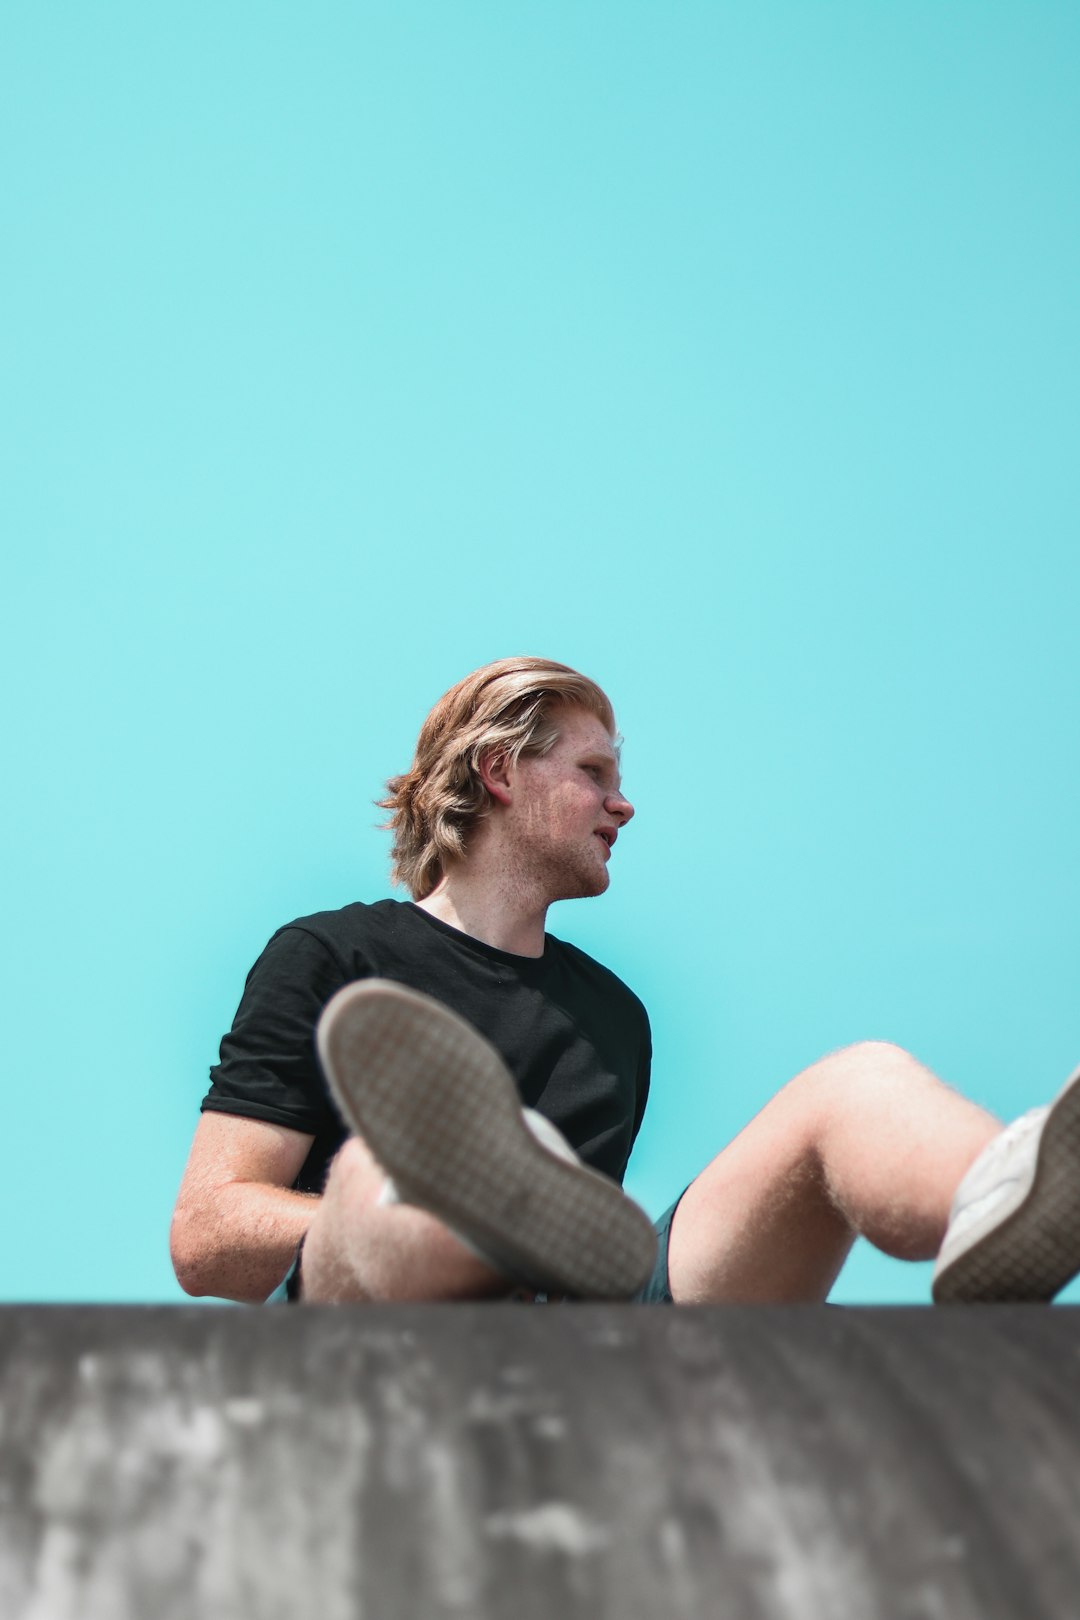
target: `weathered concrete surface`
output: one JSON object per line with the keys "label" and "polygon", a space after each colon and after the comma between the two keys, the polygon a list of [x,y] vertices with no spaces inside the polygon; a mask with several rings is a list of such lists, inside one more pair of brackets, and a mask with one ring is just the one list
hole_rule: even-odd
{"label": "weathered concrete surface", "polygon": [[14,1308],[0,1309],[0,1616],[8,1620],[439,1620],[445,1616],[530,1620],[796,1617],[800,1620],[1060,1620],[1080,1614],[1080,1314],[1068,1309],[988,1308],[945,1311],[480,1306],[396,1309]]}

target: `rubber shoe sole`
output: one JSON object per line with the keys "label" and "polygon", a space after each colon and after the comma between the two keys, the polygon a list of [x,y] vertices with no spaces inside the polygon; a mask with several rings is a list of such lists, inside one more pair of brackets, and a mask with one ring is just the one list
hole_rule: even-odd
{"label": "rubber shoe sole", "polygon": [[1080,1071],[1076,1070],[1056,1097],[1042,1125],[1029,1184],[1019,1190],[1015,1206],[989,1215],[984,1230],[974,1230],[966,1247],[934,1277],[933,1296],[936,1303],[1015,1302],[1048,1303],[1080,1270]]}
{"label": "rubber shoe sole", "polygon": [[471,1025],[436,1000],[389,981],[367,980],[343,987],[326,1005],[317,1028],[317,1049],[328,1083],[341,1111],[393,1181],[402,1200],[432,1212],[511,1280],[548,1293],[599,1299],[629,1298],[647,1281],[656,1258],[656,1236],[648,1216],[607,1177],[545,1150],[526,1126],[516,1085],[497,1052]]}

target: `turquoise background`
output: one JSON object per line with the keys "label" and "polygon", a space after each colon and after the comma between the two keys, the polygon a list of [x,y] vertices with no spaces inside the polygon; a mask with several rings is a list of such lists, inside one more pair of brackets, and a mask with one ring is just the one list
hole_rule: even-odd
{"label": "turquoise background", "polygon": [[[296,914],[390,892],[375,800],[437,695],[472,666],[509,652],[536,651],[583,667],[614,696],[637,819],[618,847],[607,897],[556,909],[551,926],[614,966],[649,1004],[656,1042],[655,1094],[628,1186],[655,1214],[786,1078],[827,1049],[864,1036],[901,1041],[967,1092],[1008,1116],[1051,1093],[1080,1057],[1077,920],[1080,327],[1080,16],[1064,3],[562,3],[67,5],[10,2],[0,18],[0,511],[5,557],[3,597],[6,1121],[2,1298],[174,1300],[165,1231],[207,1074],[251,963],[274,927]],[[925,1301],[929,1272],[858,1251],[834,1298]]]}

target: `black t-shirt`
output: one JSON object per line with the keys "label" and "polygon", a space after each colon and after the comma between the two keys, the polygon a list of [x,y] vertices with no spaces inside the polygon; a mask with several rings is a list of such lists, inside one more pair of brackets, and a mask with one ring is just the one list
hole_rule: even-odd
{"label": "black t-shirt", "polygon": [[442,923],[411,903],[385,900],[303,917],[277,931],[250,972],[232,1030],[225,1036],[202,1108],[269,1121],[312,1135],[314,1142],[295,1185],[300,1190],[321,1192],[328,1164],[347,1133],[323,1079],[315,1051],[314,1030],[323,1006],[343,984],[371,976],[392,980],[436,997],[465,1018],[498,1049],[517,1083],[523,1103],[552,1119],[586,1163],[621,1183],[646,1104],[652,1055],[649,1025],[643,1004],[616,976],[580,950],[547,934],[543,957],[529,958],[496,949]]}

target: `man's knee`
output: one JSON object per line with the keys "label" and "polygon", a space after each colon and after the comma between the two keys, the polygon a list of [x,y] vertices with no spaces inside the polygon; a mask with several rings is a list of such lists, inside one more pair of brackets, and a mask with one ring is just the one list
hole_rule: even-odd
{"label": "man's knee", "polygon": [[323,1193],[329,1194],[346,1184],[354,1190],[369,1183],[381,1187],[382,1174],[372,1155],[363,1140],[356,1136],[349,1136],[330,1162]]}
{"label": "man's knee", "polygon": [[806,1072],[846,1082],[867,1084],[877,1080],[888,1082],[910,1076],[922,1068],[917,1059],[903,1047],[889,1041],[869,1039],[852,1043],[824,1056]]}
{"label": "man's knee", "polygon": [[395,1302],[452,1299],[482,1299],[507,1294],[512,1284],[472,1253],[435,1215],[406,1203],[381,1202],[379,1196],[385,1184],[385,1175],[360,1137],[347,1139],[330,1165],[323,1201],[305,1240],[302,1297],[310,1302],[362,1301]]}
{"label": "man's knee", "polygon": [[824,1129],[833,1129],[842,1119],[859,1114],[869,1105],[877,1109],[901,1106],[913,1087],[931,1078],[909,1051],[894,1043],[880,1040],[862,1040],[838,1049],[824,1056],[789,1083],[802,1116],[816,1142]]}

